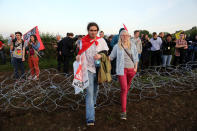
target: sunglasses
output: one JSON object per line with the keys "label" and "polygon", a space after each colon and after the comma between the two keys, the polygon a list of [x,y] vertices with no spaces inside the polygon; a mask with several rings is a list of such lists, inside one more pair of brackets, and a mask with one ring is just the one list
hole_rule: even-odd
{"label": "sunglasses", "polygon": [[120,35],[124,37],[129,37],[129,35]]}
{"label": "sunglasses", "polygon": [[97,32],[99,30],[88,30],[91,32]]}

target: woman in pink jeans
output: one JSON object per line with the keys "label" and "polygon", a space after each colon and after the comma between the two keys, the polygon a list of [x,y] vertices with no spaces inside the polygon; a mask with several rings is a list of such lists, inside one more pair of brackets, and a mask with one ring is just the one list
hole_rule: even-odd
{"label": "woman in pink jeans", "polygon": [[126,120],[126,113],[127,95],[131,85],[132,80],[135,75],[137,71],[138,57],[138,53],[135,44],[130,42],[130,37],[129,33],[125,30],[124,30],[120,32],[118,44],[115,45],[110,55],[110,60],[112,60],[116,58],[116,73],[118,76],[121,88],[121,106],[122,108],[121,119]]}

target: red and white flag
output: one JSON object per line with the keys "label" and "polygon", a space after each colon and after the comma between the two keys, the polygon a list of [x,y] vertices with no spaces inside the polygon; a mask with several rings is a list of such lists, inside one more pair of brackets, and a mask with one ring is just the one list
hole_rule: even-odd
{"label": "red and white flag", "polygon": [[25,34],[24,33],[23,38],[26,46],[28,42],[29,42],[31,34],[32,35],[36,35],[37,39],[40,44],[40,46],[39,50],[44,50],[45,48],[39,34],[38,26],[35,27],[29,31]]}

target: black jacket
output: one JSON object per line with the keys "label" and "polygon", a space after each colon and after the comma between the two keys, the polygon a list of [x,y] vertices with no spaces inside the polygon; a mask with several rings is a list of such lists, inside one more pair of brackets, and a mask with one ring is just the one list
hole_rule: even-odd
{"label": "black jacket", "polygon": [[162,45],[163,56],[164,55],[172,55],[173,51],[174,46],[175,48],[176,43],[171,41],[172,42],[167,42],[165,41]]}
{"label": "black jacket", "polygon": [[144,40],[142,46],[142,53],[146,53],[147,52],[151,50],[149,49],[153,46],[152,45],[148,40]]}
{"label": "black jacket", "polygon": [[62,50],[62,55],[65,56],[73,56],[74,55],[75,45],[74,47],[75,39],[69,37],[65,37],[65,38],[61,40],[60,45],[61,50],[60,48],[61,52]]}
{"label": "black jacket", "polygon": [[57,41],[57,53],[59,54],[60,51],[62,51],[62,41],[61,39],[58,43]]}

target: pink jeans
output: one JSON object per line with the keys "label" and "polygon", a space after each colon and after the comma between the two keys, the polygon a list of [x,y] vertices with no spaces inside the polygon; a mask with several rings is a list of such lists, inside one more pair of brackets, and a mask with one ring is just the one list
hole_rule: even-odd
{"label": "pink jeans", "polygon": [[121,89],[121,98],[122,112],[126,112],[127,96],[129,90],[131,85],[132,80],[136,73],[134,70],[134,68],[124,68],[124,75],[122,75],[120,76],[119,74],[118,78],[120,83]]}

